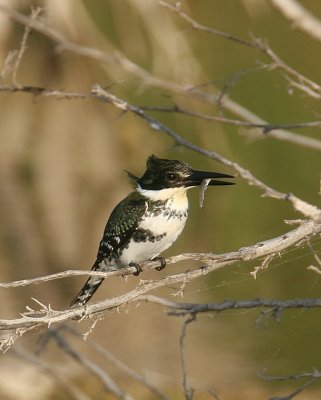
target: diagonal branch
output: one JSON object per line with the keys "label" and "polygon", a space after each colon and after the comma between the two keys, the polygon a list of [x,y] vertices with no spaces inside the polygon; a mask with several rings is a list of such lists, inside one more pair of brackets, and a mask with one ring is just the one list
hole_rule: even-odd
{"label": "diagonal branch", "polygon": [[245,169],[235,162],[229,160],[216,152],[204,149],[186,140],[171,129],[156,119],[145,112],[144,110],[121,99],[107,91],[98,85],[95,85],[92,90],[93,93],[103,100],[112,104],[123,111],[129,111],[137,115],[145,121],[154,130],[164,132],[174,140],[175,144],[179,145],[206,156],[234,169],[245,180],[251,185],[255,186],[262,190],[265,196],[283,200],[287,200],[291,202],[295,210],[301,212],[304,216],[315,219],[319,219],[321,216],[321,210],[314,206],[300,199],[292,194],[279,192],[265,184],[253,175],[250,171]]}
{"label": "diagonal branch", "polygon": [[284,0],[280,1],[276,0],[269,0],[272,5],[276,8],[287,18],[292,22],[294,28],[299,29],[315,39],[321,42],[321,21],[318,19],[297,1],[295,0]]}

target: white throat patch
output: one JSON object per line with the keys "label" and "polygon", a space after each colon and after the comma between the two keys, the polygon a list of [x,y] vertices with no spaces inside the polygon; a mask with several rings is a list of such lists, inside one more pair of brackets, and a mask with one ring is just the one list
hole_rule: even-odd
{"label": "white throat patch", "polygon": [[171,198],[178,198],[176,199],[182,198],[182,199],[186,197],[186,192],[188,188],[183,187],[175,188],[167,188],[159,190],[151,190],[143,189],[138,185],[137,189],[136,190],[142,195],[153,201],[165,201]]}

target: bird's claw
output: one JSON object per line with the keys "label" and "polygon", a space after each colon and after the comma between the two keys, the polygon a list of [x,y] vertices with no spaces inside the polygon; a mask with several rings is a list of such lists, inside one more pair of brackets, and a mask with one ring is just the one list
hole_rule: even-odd
{"label": "bird's claw", "polygon": [[155,261],[160,261],[160,266],[156,267],[155,269],[158,271],[160,271],[164,269],[166,265],[166,261],[164,257],[156,257],[152,260]]}
{"label": "bird's claw", "polygon": [[142,269],[138,264],[134,263],[130,263],[129,266],[131,267],[133,267],[137,270],[134,272],[133,273],[134,276],[138,276],[142,271]]}

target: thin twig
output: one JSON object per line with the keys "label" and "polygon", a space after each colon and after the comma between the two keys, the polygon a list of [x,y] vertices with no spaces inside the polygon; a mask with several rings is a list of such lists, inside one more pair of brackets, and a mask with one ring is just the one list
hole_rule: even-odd
{"label": "thin twig", "polygon": [[161,305],[169,309],[168,315],[181,316],[190,314],[195,315],[201,313],[220,312],[228,310],[245,309],[267,308],[272,310],[274,314],[287,309],[314,308],[321,308],[321,298],[311,298],[289,299],[280,300],[272,299],[235,300],[228,300],[218,303],[201,304],[177,302],[153,295],[145,295],[139,297],[136,301],[144,301]]}
{"label": "thin twig", "polygon": [[183,108],[176,105],[171,108],[166,108],[149,106],[139,107],[145,111],[153,111],[169,113],[176,113],[198,118],[203,120],[221,123],[229,125],[242,127],[249,128],[261,128],[264,134],[266,134],[274,130],[283,129],[296,129],[316,127],[321,127],[321,120],[310,121],[295,123],[282,123],[278,124],[260,123],[255,123],[242,120],[233,119],[224,117],[217,115],[211,115],[199,113],[194,111]]}
{"label": "thin twig", "polygon": [[[31,32],[31,28],[30,23],[26,25],[25,24],[25,28],[23,36],[21,42],[20,47],[17,53],[14,64],[13,63],[12,78],[12,84],[16,86],[18,86],[17,74],[24,54],[27,49],[27,42]],[[38,6],[38,8],[32,10],[31,12],[30,21],[33,21],[37,19],[40,14],[42,10]]]}
{"label": "thin twig", "polygon": [[179,341],[180,357],[182,373],[182,383],[184,391],[185,399],[188,400],[192,400],[193,398],[194,393],[194,389],[189,386],[187,380],[187,373],[185,355],[185,342],[187,326],[192,322],[195,321],[195,315],[190,316],[192,317],[187,318],[184,322],[182,327],[180,336]]}
{"label": "thin twig", "polygon": [[318,381],[318,378],[314,378],[302,385],[287,395],[283,396],[278,396],[270,398],[270,400],[291,400],[298,395],[311,386]]}
{"label": "thin twig", "polygon": [[173,5],[166,2],[162,0],[158,0],[158,4],[163,7],[166,8],[180,16],[184,20],[190,24],[194,29],[217,36],[248,47],[256,47],[253,42],[239,37],[226,32],[221,31],[205,26],[201,24],[196,21],[191,17],[181,10],[179,1]]}
{"label": "thin twig", "polygon": [[288,380],[296,381],[302,379],[310,378],[310,380],[293,391],[287,395],[283,396],[277,396],[269,399],[272,400],[291,400],[296,396],[321,379],[321,372],[315,369],[312,373],[304,372],[300,374],[295,375],[281,376],[270,376],[259,373],[259,377],[267,381],[290,381]]}

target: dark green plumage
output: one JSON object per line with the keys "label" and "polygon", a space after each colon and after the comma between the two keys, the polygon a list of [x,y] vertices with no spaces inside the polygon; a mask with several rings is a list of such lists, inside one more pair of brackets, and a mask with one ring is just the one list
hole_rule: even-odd
{"label": "dark green plumage", "polygon": [[[103,260],[112,257],[117,257],[119,252],[128,242],[137,228],[147,208],[148,204],[145,198],[137,192],[133,192],[119,203],[112,212],[106,225],[104,232],[103,239],[101,240],[97,256],[97,260],[95,264],[99,264]],[[94,264],[93,270],[95,268]]]}

